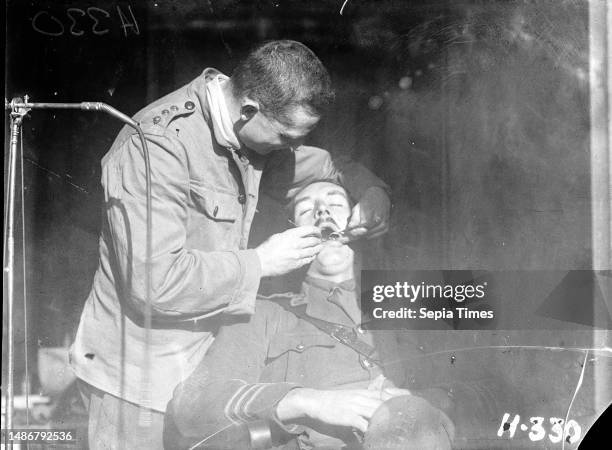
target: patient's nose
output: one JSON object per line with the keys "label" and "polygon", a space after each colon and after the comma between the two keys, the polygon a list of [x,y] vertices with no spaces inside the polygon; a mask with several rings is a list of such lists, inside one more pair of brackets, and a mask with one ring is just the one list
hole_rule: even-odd
{"label": "patient's nose", "polygon": [[330,215],[330,212],[327,205],[323,202],[318,202],[316,205],[315,210],[315,214],[317,218],[325,217]]}

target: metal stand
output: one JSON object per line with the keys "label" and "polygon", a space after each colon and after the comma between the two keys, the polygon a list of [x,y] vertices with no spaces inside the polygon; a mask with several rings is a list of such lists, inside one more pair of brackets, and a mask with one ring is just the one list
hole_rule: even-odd
{"label": "metal stand", "polygon": [[[15,211],[16,177],[19,137],[24,116],[28,113],[29,109],[22,107],[14,107],[10,113],[11,125],[8,168],[7,210],[6,239],[6,260],[4,264],[4,270],[7,286],[7,338],[8,368],[6,388],[6,396],[5,429],[10,430],[13,426],[14,400],[14,365],[15,357],[14,352],[15,348],[14,339],[14,313],[13,309],[14,301],[15,234]],[[7,440],[7,448],[13,447]]]}
{"label": "metal stand", "polygon": [[[118,119],[136,130],[141,141],[144,156],[146,179],[146,263],[145,277],[146,293],[146,302],[144,318],[145,326],[145,351],[143,357],[142,404],[144,408],[140,418],[141,425],[150,425],[150,410],[146,409],[151,403],[150,380],[149,370],[150,362],[150,335],[152,312],[151,302],[152,284],[151,264],[152,246],[151,180],[149,152],[144,133],[137,122],[109,105],[99,102],[63,103],[30,103],[27,95],[23,98],[15,98],[9,103],[5,98],[5,109],[10,110],[11,128],[9,152],[8,177],[5,237],[6,247],[6,260],[4,264],[4,270],[7,288],[7,342],[8,370],[6,388],[6,418],[5,429],[10,430],[13,426],[14,402],[14,378],[15,354],[13,313],[14,299],[15,231],[14,233],[15,215],[16,170],[17,169],[18,145],[23,119],[31,109],[76,109],[90,111],[102,111]],[[7,441],[6,448],[12,448],[11,443]]]}

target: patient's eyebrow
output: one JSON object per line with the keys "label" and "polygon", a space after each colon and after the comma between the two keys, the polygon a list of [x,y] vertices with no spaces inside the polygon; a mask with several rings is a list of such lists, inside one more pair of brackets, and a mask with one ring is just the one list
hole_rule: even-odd
{"label": "patient's eyebrow", "polygon": [[298,204],[302,202],[311,200],[311,197],[309,196],[305,196],[301,198],[296,200],[294,204],[294,207],[297,207]]}
{"label": "patient's eyebrow", "polygon": [[344,191],[340,190],[331,190],[333,191],[329,191],[326,195],[328,196],[335,195],[340,195],[346,198],[348,198],[347,197]]}
{"label": "patient's eyebrow", "polygon": [[[347,199],[347,196],[345,192],[339,189],[335,190],[328,191],[325,195],[327,196],[340,195],[346,199]],[[313,197],[309,196],[305,196],[298,199],[294,202],[294,207],[295,207],[302,202],[307,201],[311,201]]]}

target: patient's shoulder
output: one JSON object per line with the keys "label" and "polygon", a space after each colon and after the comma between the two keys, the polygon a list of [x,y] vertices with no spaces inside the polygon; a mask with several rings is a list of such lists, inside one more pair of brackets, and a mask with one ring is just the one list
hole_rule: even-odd
{"label": "patient's shoulder", "polygon": [[258,334],[269,332],[270,329],[278,329],[282,322],[285,322],[284,317],[287,313],[279,303],[282,302],[290,303],[291,296],[284,297],[279,295],[271,299],[261,296],[257,297],[254,314],[250,315],[224,315],[219,326],[219,336],[229,334],[243,333],[248,332]]}
{"label": "patient's shoulder", "polygon": [[277,319],[286,312],[282,305],[283,302],[288,305],[293,297],[289,294],[280,294],[274,298],[258,297],[256,305],[255,315],[264,318],[268,320]]}

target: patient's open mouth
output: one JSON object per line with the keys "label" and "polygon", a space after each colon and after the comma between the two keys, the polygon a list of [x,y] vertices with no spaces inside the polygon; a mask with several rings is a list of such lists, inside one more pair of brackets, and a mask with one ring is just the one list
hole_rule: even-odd
{"label": "patient's open mouth", "polygon": [[331,235],[334,233],[334,230],[330,228],[323,228],[321,231],[322,240],[325,241],[329,240]]}
{"label": "patient's open mouth", "polygon": [[331,221],[324,221],[326,222],[316,224],[321,230],[321,232],[322,240],[325,241],[329,240],[332,235],[336,233],[339,229],[339,228],[335,223],[330,220]]}

